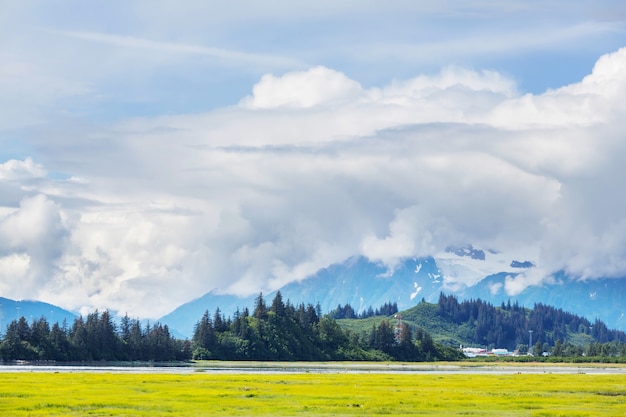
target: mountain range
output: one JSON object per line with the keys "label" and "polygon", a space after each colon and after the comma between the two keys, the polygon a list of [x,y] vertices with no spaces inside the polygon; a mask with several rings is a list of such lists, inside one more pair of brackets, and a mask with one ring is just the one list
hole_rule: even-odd
{"label": "mountain range", "polygon": [[[535,266],[531,261],[524,259],[512,259],[494,250],[484,250],[469,246],[448,248],[444,253],[434,257],[406,259],[391,271],[381,264],[362,257],[352,258],[343,263],[332,265],[301,281],[288,284],[280,289],[283,299],[288,300],[293,304],[319,303],[322,311],[327,312],[341,305],[349,304],[359,313],[370,307],[376,308],[387,302],[395,302],[400,310],[411,308],[423,300],[436,303],[441,292],[455,295],[460,299],[481,299],[494,305],[517,301],[520,305],[532,308],[535,303],[541,303],[565,310],[592,320],[599,319],[612,329],[626,330],[626,306],[623,301],[626,296],[626,280],[618,279],[576,280],[562,273],[556,274],[550,282],[537,286],[531,286],[515,296],[509,296],[503,289],[507,279]],[[221,312],[227,316],[232,315],[237,309],[252,308],[257,294],[246,297],[219,294],[212,291],[194,300],[182,305],[169,314],[161,318],[160,322],[186,337],[191,337],[195,324],[207,309],[211,314],[219,307]],[[274,292],[263,295],[270,300],[274,297]]]}
{"label": "mountain range", "polygon": [[[303,280],[285,285],[280,291],[284,300],[288,300],[293,304],[319,304],[321,311],[326,313],[340,305],[350,304],[356,312],[362,312],[370,307],[377,308],[388,302],[396,302],[399,310],[408,309],[418,304],[422,299],[431,303],[436,303],[441,293],[456,295],[459,299],[481,299],[496,306],[509,301],[531,308],[538,302],[565,310],[592,320],[599,319],[611,329],[626,330],[626,306],[623,301],[626,297],[626,279],[616,279],[576,280],[563,273],[556,274],[550,282],[537,286],[531,286],[515,296],[510,296],[503,290],[507,280],[535,266],[528,259],[515,259],[494,250],[485,250],[469,246],[448,248],[445,252],[433,257],[405,259],[392,270],[380,264],[361,257],[352,258],[342,263],[332,265]],[[232,316],[237,309],[252,308],[257,294],[241,297],[211,291],[202,296],[182,305],[157,321],[167,324],[172,334],[180,338],[191,338],[195,325],[207,309],[212,315],[218,307],[225,316]],[[4,328],[9,321],[21,316],[35,318],[43,316],[51,322],[67,320],[70,324],[77,315],[52,305],[33,301],[15,301],[0,297],[0,327]],[[273,299],[275,292],[263,294],[267,301]]]}

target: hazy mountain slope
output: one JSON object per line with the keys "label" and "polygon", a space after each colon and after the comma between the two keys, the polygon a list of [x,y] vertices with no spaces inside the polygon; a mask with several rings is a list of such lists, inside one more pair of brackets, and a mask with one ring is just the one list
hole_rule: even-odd
{"label": "hazy mountain slope", "polygon": [[[369,262],[363,258],[355,258],[319,271],[316,275],[303,281],[289,284],[280,289],[284,300],[288,300],[293,304],[320,304],[322,312],[328,312],[339,304],[350,304],[360,312],[370,306],[376,308],[388,301],[397,302],[400,308],[408,308],[420,300],[423,292],[428,294],[426,301],[436,301],[441,287],[441,278],[432,259],[406,261],[392,276],[387,276],[387,270],[382,266]],[[212,314],[218,306],[225,315],[232,315],[237,308],[253,308],[254,300],[258,295],[242,298],[209,292],[201,297],[183,305],[158,321],[188,337],[192,335],[194,326],[206,309]],[[269,304],[273,298],[275,293],[263,294]]]}
{"label": "hazy mountain slope", "polygon": [[170,329],[183,337],[190,338],[192,337],[195,324],[200,320],[204,312],[208,310],[212,318],[217,307],[227,316],[232,316],[238,307],[242,310],[246,307],[251,308],[257,295],[245,298],[228,295],[221,295],[210,292],[200,297],[182,305],[167,315],[157,320],[163,324],[167,324]]}
{"label": "hazy mountain slope", "polygon": [[[429,302],[436,302],[440,293],[455,294],[461,299],[480,298],[496,306],[509,300],[531,308],[536,303],[542,303],[569,311],[592,320],[600,319],[610,328],[626,330],[626,305],[623,301],[626,297],[626,279],[606,279],[582,281],[573,279],[562,274],[555,277],[554,283],[531,287],[516,296],[509,296],[503,290],[507,277],[512,277],[534,266],[528,259],[508,256],[499,252],[466,246],[450,248],[445,252],[433,257],[404,260],[394,271],[389,271],[383,266],[361,257],[350,259],[343,263],[333,265],[302,281],[289,284],[280,289],[284,299],[294,304],[320,304],[322,312],[327,312],[340,305],[350,304],[358,313],[370,307],[376,308],[387,302],[396,302],[400,310],[411,308],[422,299]],[[209,293],[182,306],[159,320],[187,337],[192,335],[193,327],[207,308],[212,314],[218,305],[224,314],[231,315],[237,307],[253,307],[254,296],[243,298]],[[269,303],[273,297],[274,293],[264,294]]]}
{"label": "hazy mountain slope", "polygon": [[542,286],[530,287],[516,296],[509,296],[502,292],[493,294],[490,289],[503,283],[507,274],[498,274],[487,278],[475,286],[467,288],[458,294],[460,298],[480,298],[493,304],[498,305],[509,300],[516,301],[521,305],[532,308],[534,304],[539,302],[569,311],[592,320],[599,319],[605,323],[610,328],[626,330],[626,302],[626,280],[620,279],[603,279],[583,281],[572,280],[562,275],[558,276],[555,284],[547,284]]}
{"label": "hazy mountain slope", "polygon": [[23,316],[30,322],[41,317],[45,317],[50,324],[57,322],[62,323],[65,319],[70,327],[77,316],[73,313],[51,304],[37,301],[28,300],[18,301],[6,298],[0,297],[0,331],[4,334],[6,327],[11,321]]}
{"label": "hazy mountain slope", "polygon": [[391,274],[381,265],[369,262],[364,258],[355,258],[319,271],[315,276],[297,283],[288,284],[280,290],[284,298],[295,304],[302,303],[320,303],[322,311],[327,312],[341,304],[350,304],[355,310],[360,312],[371,306],[375,308],[387,302],[397,302],[400,309],[414,305],[424,294],[429,302],[435,300],[441,287],[441,276],[432,258],[417,260],[409,260],[405,262]]}

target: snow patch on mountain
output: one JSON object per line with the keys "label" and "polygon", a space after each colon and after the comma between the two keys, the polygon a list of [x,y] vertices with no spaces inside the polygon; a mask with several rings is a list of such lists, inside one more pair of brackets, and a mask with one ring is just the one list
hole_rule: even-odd
{"label": "snow patch on mountain", "polygon": [[428,276],[431,280],[432,278],[433,283],[439,283],[441,282],[440,277],[441,279],[441,274],[438,274],[428,273]]}
{"label": "snow patch on mountain", "polygon": [[[519,274],[520,270],[520,263],[525,269],[534,267],[537,263],[530,261],[525,261],[521,263],[512,258],[510,254],[491,249],[486,251],[469,245],[464,247],[447,248],[444,252],[438,254],[434,257],[438,267],[443,275],[444,287],[452,291],[458,291],[468,287],[472,287],[480,282],[486,277],[500,273],[509,273],[513,275]],[[533,254],[526,250],[522,255],[531,255],[522,257],[522,259],[533,259],[537,258]],[[492,291],[500,291],[501,288],[493,288]],[[516,258],[519,259],[520,253],[515,253]]]}
{"label": "snow patch on mountain", "polygon": [[415,282],[413,283],[415,291],[410,294],[410,300],[414,300],[417,295],[421,292],[422,288],[423,287],[419,286],[417,282]]}

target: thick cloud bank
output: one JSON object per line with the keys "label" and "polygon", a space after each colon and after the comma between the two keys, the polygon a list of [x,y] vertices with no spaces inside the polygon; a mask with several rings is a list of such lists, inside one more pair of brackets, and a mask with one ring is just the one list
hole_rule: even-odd
{"label": "thick cloud bank", "polygon": [[[211,289],[244,295],[274,289],[286,283],[302,279],[331,264],[359,254],[392,268],[403,258],[438,254],[451,245],[471,244],[508,253],[514,258],[532,261],[537,267],[506,282],[510,295],[548,279],[559,269],[581,279],[626,276],[626,198],[622,188],[626,175],[626,139],[622,122],[626,116],[626,48],[598,59],[592,73],[579,82],[539,95],[519,95],[514,82],[495,72],[448,68],[433,76],[422,75],[369,89],[339,72],[322,66],[291,73],[265,75],[239,105],[202,114],[133,119],[117,126],[49,140],[47,161],[10,160],[0,164],[0,289],[3,296],[38,298],[76,309],[110,308],[144,317],[157,317]],[[64,171],[68,176],[51,175],[47,171]]]}

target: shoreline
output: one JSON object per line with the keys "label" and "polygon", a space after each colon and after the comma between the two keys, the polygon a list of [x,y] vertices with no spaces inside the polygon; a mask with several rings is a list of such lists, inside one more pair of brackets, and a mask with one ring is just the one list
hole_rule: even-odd
{"label": "shoreline", "polygon": [[580,364],[559,364],[529,363],[525,364],[493,363],[486,364],[482,363],[409,363],[337,362],[260,362],[200,361],[202,362],[161,364],[153,363],[130,363],[126,364],[90,363],[79,364],[75,363],[5,363],[0,366],[0,373],[30,372],[35,373],[116,373],[173,374],[294,374],[302,373],[327,374],[345,373],[352,374],[490,374],[498,375],[507,374],[626,374],[626,365],[621,365],[596,363]]}

